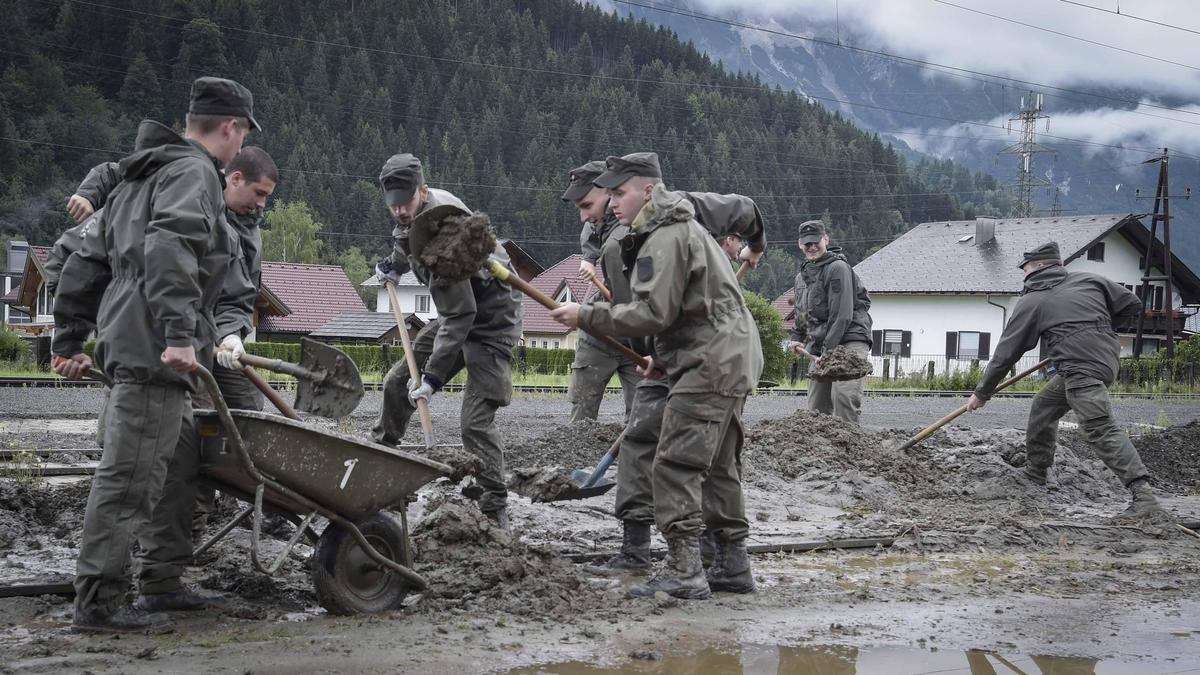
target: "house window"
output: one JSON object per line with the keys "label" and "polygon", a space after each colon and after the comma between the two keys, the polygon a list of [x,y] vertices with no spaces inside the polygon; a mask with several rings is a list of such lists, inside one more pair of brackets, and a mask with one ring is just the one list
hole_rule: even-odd
{"label": "house window", "polygon": [[557,339],[552,342],[552,348],[554,349],[558,349],[560,345],[560,343]]}
{"label": "house window", "polygon": [[1105,242],[1100,242],[1088,249],[1087,256],[1087,260],[1092,261],[1103,262],[1105,253]]}
{"label": "house window", "polygon": [[40,315],[49,315],[53,314],[52,303],[53,298],[48,294],[48,287],[46,283],[39,284],[37,306],[37,313]]}
{"label": "house window", "polygon": [[902,350],[902,346],[903,332],[898,330],[883,330],[883,337],[882,353],[886,356],[900,354]]}
{"label": "house window", "polygon": [[416,313],[428,313],[430,310],[430,295],[416,295]]}
{"label": "house window", "polygon": [[549,341],[547,340],[543,340],[542,343],[542,347],[544,348],[548,348],[549,346]]}
{"label": "house window", "polygon": [[911,356],[912,331],[894,330],[877,330],[872,332],[872,340],[871,355],[876,356],[898,356],[902,358],[907,358]]}
{"label": "house window", "polygon": [[946,332],[946,358],[951,359],[974,360],[986,360],[990,358],[990,342],[991,336],[989,332],[967,331],[952,332]]}

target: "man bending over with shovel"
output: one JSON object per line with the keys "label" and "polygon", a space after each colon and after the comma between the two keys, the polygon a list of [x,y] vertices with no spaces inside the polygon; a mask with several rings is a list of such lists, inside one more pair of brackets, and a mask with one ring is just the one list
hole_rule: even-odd
{"label": "man bending over with shovel", "polygon": [[716,535],[718,557],[745,561],[738,566],[750,574],[745,542],[749,529],[741,488],[740,459],[744,436],[740,417],[745,397],[756,385],[763,363],[758,333],[726,255],[708,230],[695,220],[695,208],[682,194],[666,192],[650,154],[638,153],[624,157],[608,157],[606,171],[594,183],[609,190],[613,212],[631,230],[622,242],[623,264],[632,271],[632,302],[616,305],[600,302],[584,306],[570,302],[551,312],[553,318],[571,328],[579,327],[621,337],[654,337],[651,367],[665,371],[669,389],[652,475],[655,518],[670,547],[665,567],[648,582],[631,587],[629,594],[638,598],[662,591],[679,598],[702,599],[712,593],[701,562],[700,537],[706,527]]}
{"label": "man bending over with shovel", "polygon": [[1024,290],[977,388],[966,404],[970,410],[982,409],[1005,374],[1023,354],[1042,342],[1051,364],[1052,377],[1033,399],[1027,428],[1025,477],[1038,484],[1045,484],[1054,459],[1058,421],[1069,411],[1074,411],[1084,438],[1109,469],[1125,484],[1132,494],[1132,502],[1122,517],[1142,517],[1160,509],[1148,481],[1149,473],[1128,436],[1113,419],[1107,387],[1115,380],[1119,365],[1120,346],[1112,325],[1116,319],[1138,313],[1142,302],[1131,292],[1107,278],[1084,272],[1068,272],[1063,268],[1057,243],[1050,242],[1024,254],[1020,267],[1025,273]]}
{"label": "man bending over with shovel", "polygon": [[[482,490],[478,500],[480,510],[503,528],[508,529],[506,484],[502,441],[493,419],[498,408],[510,404],[512,388],[511,354],[521,334],[521,302],[518,291],[481,269],[463,281],[442,277],[422,263],[419,256],[444,217],[471,215],[470,210],[453,194],[426,185],[420,160],[411,154],[397,154],[388,159],[379,176],[394,223],[392,254],[377,265],[377,273],[385,283],[395,283],[410,269],[422,283],[427,284],[440,316],[420,330],[414,341],[413,352],[421,372],[420,382],[412,382],[405,361],[398,362],[385,377],[383,407],[371,437],[377,442],[393,446],[402,439],[419,399],[427,401],[465,366],[468,381],[462,402],[461,431],[464,449],[482,459],[484,469],[475,477]],[[510,267],[507,254],[498,243],[492,255]]]}

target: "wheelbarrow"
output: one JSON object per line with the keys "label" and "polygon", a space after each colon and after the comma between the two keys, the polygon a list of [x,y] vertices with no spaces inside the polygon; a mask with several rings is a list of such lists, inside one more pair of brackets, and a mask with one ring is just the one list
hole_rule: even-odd
{"label": "wheelbarrow", "polygon": [[[210,393],[216,410],[195,410],[197,428],[201,438],[200,481],[250,504],[194,552],[198,555],[229,534],[239,523],[251,518],[251,562],[258,571],[274,576],[303,536],[315,546],[310,572],[320,604],[333,615],[386,611],[398,607],[409,592],[424,590],[427,582],[413,570],[405,508],[411,495],[431,480],[452,474],[451,467],[408,452],[318,429],[298,421],[264,413],[228,408],[210,372],[202,367],[196,371]],[[268,566],[260,557],[260,539],[264,512],[280,514],[298,526],[282,553]],[[312,527],[318,515],[329,522],[318,537]],[[392,509],[399,511],[400,522],[383,512]]]}

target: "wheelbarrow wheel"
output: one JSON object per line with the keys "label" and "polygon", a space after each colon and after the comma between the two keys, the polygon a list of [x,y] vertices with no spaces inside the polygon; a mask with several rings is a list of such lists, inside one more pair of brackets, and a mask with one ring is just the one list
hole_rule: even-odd
{"label": "wheelbarrow wheel", "polygon": [[[335,524],[329,524],[321,535],[315,552],[312,575],[319,603],[331,614],[344,615],[383,612],[399,607],[410,589],[409,583],[393,570],[380,566],[365,553],[349,531]],[[406,558],[407,534],[402,526],[393,519],[380,512],[355,524],[364,536],[379,553],[392,560],[402,563]]]}

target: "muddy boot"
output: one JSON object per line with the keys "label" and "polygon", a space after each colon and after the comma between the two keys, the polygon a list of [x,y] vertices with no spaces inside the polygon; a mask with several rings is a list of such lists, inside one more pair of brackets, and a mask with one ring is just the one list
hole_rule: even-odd
{"label": "muddy boot", "polygon": [[700,557],[700,537],[697,535],[668,537],[668,554],[663,568],[648,582],[631,587],[626,593],[631,597],[651,597],[660,591],[677,598],[686,599],[705,599],[711,595]]}
{"label": "muddy boot", "polygon": [[222,608],[226,605],[225,599],[218,595],[204,594],[189,586],[182,586],[176,590],[164,593],[146,594],[140,594],[134,604],[135,609],[145,612],[188,611],[195,611],[213,608],[217,609]]}
{"label": "muddy boot", "polygon": [[588,572],[605,575],[628,574],[646,574],[650,569],[650,543],[651,529],[650,524],[636,521],[623,521],[623,543],[619,553],[601,565],[590,565],[585,568]]}
{"label": "muddy boot", "polygon": [[105,612],[99,608],[75,608],[72,624],[75,631],[118,633],[143,630],[168,626],[170,622],[166,614],[152,613],[127,604],[110,613]]}
{"label": "muddy boot", "polygon": [[486,517],[496,526],[504,532],[511,532],[511,526],[509,516],[506,508],[502,508],[497,510],[483,512]]}
{"label": "muddy boot", "polygon": [[707,570],[706,574],[709,587],[714,592],[720,591],[743,594],[755,592],[756,588],[746,547],[743,541],[737,542],[717,542],[716,561],[712,567]]}
{"label": "muddy boot", "polygon": [[1129,486],[1132,497],[1131,505],[1118,517],[1125,518],[1139,518],[1148,516],[1162,509],[1148,481],[1144,478],[1133,481]]}
{"label": "muddy boot", "polygon": [[1023,470],[1023,476],[1032,483],[1043,486],[1047,484],[1048,480],[1048,472],[1046,468],[1039,467],[1026,463]]}

